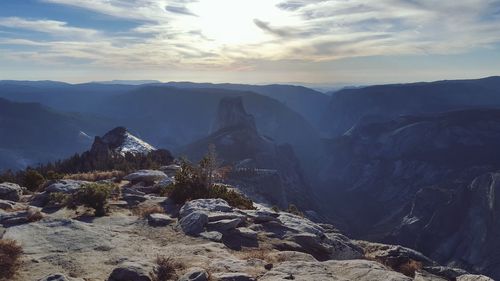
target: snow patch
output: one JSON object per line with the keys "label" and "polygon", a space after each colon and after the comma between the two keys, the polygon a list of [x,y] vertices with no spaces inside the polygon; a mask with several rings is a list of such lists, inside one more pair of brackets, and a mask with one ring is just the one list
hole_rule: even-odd
{"label": "snow patch", "polygon": [[123,144],[115,150],[119,153],[124,156],[126,153],[139,154],[146,154],[154,150],[156,150],[156,148],[140,139],[131,134],[127,132],[126,131],[124,138]]}

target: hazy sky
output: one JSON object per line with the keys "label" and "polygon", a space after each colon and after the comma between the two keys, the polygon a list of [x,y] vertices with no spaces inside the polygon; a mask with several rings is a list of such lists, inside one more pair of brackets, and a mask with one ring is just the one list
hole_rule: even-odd
{"label": "hazy sky", "polygon": [[279,82],[338,83],[379,83],[480,77],[500,74],[500,0],[244,0],[0,0],[0,79],[15,79],[36,80],[47,79],[73,82],[120,79],[154,79],[163,81],[180,80],[222,82],[266,83]]}

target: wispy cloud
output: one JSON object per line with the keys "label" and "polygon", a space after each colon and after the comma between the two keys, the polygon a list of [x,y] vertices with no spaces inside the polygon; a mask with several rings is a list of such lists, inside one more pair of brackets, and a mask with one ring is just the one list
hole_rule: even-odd
{"label": "wispy cloud", "polygon": [[69,26],[64,22],[52,20],[33,20],[25,19],[17,17],[7,17],[5,18],[0,18],[0,26],[16,29],[20,29],[34,31],[59,36],[84,37],[91,37],[97,35],[99,31],[91,29],[75,27]]}
{"label": "wispy cloud", "polygon": [[0,27],[45,33],[51,36],[40,42],[35,39],[22,36],[8,40],[0,40],[0,45],[14,44],[43,47],[45,51],[32,53],[40,60],[63,60],[70,57],[85,60],[93,64],[122,67],[162,67],[166,65],[182,68],[241,68],[241,62],[288,60],[313,61],[323,61],[354,57],[379,55],[430,54],[457,53],[479,48],[486,48],[500,43],[500,0],[464,0],[460,1],[404,0],[223,0],[215,1],[199,0],[39,0],[45,3],[65,5],[98,13],[111,17],[134,21],[138,25],[125,32],[114,32],[72,25],[65,22],[48,19],[27,19],[16,17],[0,18]]}

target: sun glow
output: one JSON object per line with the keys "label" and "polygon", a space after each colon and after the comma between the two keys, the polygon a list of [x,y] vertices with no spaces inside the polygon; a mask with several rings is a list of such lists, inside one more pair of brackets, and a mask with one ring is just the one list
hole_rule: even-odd
{"label": "sun glow", "polygon": [[276,5],[278,1],[268,0],[218,0],[214,1],[202,1],[193,3],[190,8],[197,16],[190,19],[192,25],[202,31],[203,35],[209,39],[214,40],[217,45],[227,45],[250,44],[257,43],[272,39],[272,36],[257,26],[254,21],[256,19],[281,25],[285,25],[293,23],[293,18],[277,8]]}

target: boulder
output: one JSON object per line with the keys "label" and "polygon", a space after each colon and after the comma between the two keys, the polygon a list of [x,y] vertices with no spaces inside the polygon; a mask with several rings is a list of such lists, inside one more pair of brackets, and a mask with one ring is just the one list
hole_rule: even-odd
{"label": "boulder", "polygon": [[187,216],[189,214],[196,211],[200,212],[200,211],[205,213],[210,212],[232,212],[233,210],[225,200],[221,199],[199,199],[193,200],[188,202],[184,204],[179,213],[181,217]]}
{"label": "boulder", "polygon": [[183,275],[177,280],[180,281],[207,281],[209,277],[209,276],[206,270],[202,268],[195,267],[193,268],[189,268],[184,275]]}
{"label": "boulder", "polygon": [[88,184],[90,183],[86,181],[74,180],[57,180],[46,187],[45,190],[48,193],[59,192],[67,194],[70,194],[75,192],[79,190],[83,185]]}
{"label": "boulder", "polygon": [[170,224],[175,221],[174,220],[174,219],[169,216],[170,215],[158,213],[153,213],[155,214],[149,214],[147,217],[149,225],[154,226],[165,226]]}
{"label": "boulder", "polygon": [[170,177],[174,177],[177,173],[180,169],[181,171],[181,166],[174,164],[170,164],[172,165],[164,166],[160,167],[160,170],[167,174]]}
{"label": "boulder", "polygon": [[224,232],[234,229],[240,224],[243,222],[240,218],[237,218],[233,219],[225,219],[207,223],[207,228],[215,230],[215,231]]}
{"label": "boulder", "polygon": [[189,213],[187,216],[183,216],[180,220],[179,223],[181,227],[184,232],[185,233],[189,235],[196,235],[204,231],[204,227],[208,222],[208,217],[205,213],[199,212],[191,212],[193,213]]}
{"label": "boulder", "polygon": [[124,179],[134,183],[142,182],[151,183],[158,181],[159,181],[168,177],[164,172],[155,170],[139,170],[124,177]]}
{"label": "boulder", "polygon": [[361,249],[357,247],[348,241],[343,241],[343,239],[332,239],[327,236],[320,236],[309,233],[302,233],[291,236],[291,240],[301,246],[303,251],[312,255],[321,260],[333,259],[338,260],[342,260],[357,259],[363,257],[363,253]]}
{"label": "boulder", "polygon": [[141,264],[132,262],[126,262],[121,265],[113,270],[108,279],[108,281],[151,281],[149,274],[149,270],[145,268],[145,266]]}
{"label": "boulder", "polygon": [[22,187],[16,184],[12,183],[5,182],[0,184],[0,199],[2,199],[12,201],[19,201],[23,191]]}
{"label": "boulder", "polygon": [[[432,266],[436,265],[436,263],[418,251],[397,245],[390,245],[375,243],[364,241],[357,241],[356,243],[363,248],[365,252],[365,256],[371,259],[379,261],[389,265],[396,263],[400,264],[405,263],[411,260],[421,262],[425,266]],[[431,273],[437,275],[441,275],[434,272],[428,271]]]}

